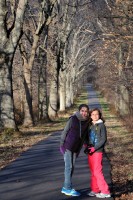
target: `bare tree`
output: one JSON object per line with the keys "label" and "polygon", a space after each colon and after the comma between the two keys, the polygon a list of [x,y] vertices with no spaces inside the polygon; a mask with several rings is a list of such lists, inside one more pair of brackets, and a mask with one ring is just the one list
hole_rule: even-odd
{"label": "bare tree", "polygon": [[39,87],[38,85],[39,92],[38,90],[39,94],[39,106],[38,104],[39,110],[39,120],[44,121],[49,120],[48,111],[48,91],[47,84],[48,80],[47,73],[47,43],[48,32],[47,28],[45,31],[46,31],[45,37],[43,34],[42,37],[42,44],[40,44],[39,49],[39,56],[38,56],[40,68],[39,66]]}
{"label": "bare tree", "polygon": [[33,10],[32,5],[29,5],[29,18],[26,20],[30,26],[28,27],[30,27],[32,31],[32,35],[26,35],[26,37],[30,37],[33,39],[31,40],[30,38],[28,39],[31,43],[31,47],[30,54],[28,51],[26,54],[26,46],[22,45],[25,43],[21,42],[20,44],[20,48],[23,60],[24,84],[25,91],[24,100],[24,119],[23,126],[27,126],[31,125],[31,127],[34,123],[32,107],[32,70],[37,49],[39,45],[40,35],[42,34],[43,30],[47,29],[47,28],[50,23],[52,19],[51,15],[52,13],[53,8],[56,1],[56,0],[51,1],[47,1],[43,0],[39,8],[39,4],[35,10],[36,15],[34,18],[32,15]]}
{"label": "bare tree", "polygon": [[58,32],[57,34],[58,27],[58,23],[57,25],[56,21],[53,21],[50,28],[49,29],[48,45],[47,56],[47,67],[49,79],[48,84],[49,98],[48,113],[48,117],[49,115],[50,119],[54,119],[57,115],[57,113],[58,107],[57,109],[58,103],[58,81],[59,73],[58,56],[57,40]]}
{"label": "bare tree", "polygon": [[[82,2],[81,0],[80,5],[77,0],[74,1],[67,1],[65,2],[63,19],[62,22],[62,28],[60,31],[59,37],[60,65],[59,77],[60,99],[60,111],[65,111],[66,107],[71,106],[73,103],[74,96],[76,95],[76,89],[78,92],[78,84],[77,84],[80,79],[81,80],[78,75],[81,68],[83,72],[85,69],[86,62],[89,56],[86,59],[87,50],[86,52],[87,47],[90,42],[89,38],[86,37],[90,34],[84,30],[85,25],[85,23],[87,28],[87,23],[85,22],[81,13],[84,12],[86,13],[87,9],[86,10],[88,3],[87,1]],[[78,78],[78,82],[77,80],[77,76]]]}
{"label": "bare tree", "polygon": [[[16,127],[14,116],[13,96],[12,83],[12,66],[14,54],[20,38],[21,36],[24,17],[24,12],[27,4],[27,0],[19,0],[17,4],[14,0],[14,4],[12,4],[12,2],[4,0],[0,0],[0,31],[0,61],[0,128],[4,127],[11,128],[15,129]],[[10,13],[10,8],[12,8],[14,15],[13,21],[11,23],[9,20],[12,13]]]}

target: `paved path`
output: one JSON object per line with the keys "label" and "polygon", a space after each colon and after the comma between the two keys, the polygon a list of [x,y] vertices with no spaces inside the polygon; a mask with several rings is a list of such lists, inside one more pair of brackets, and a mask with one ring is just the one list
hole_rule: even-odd
{"label": "paved path", "polygon": [[88,96],[89,104],[90,109],[96,108],[96,107],[101,109],[101,106],[97,97],[97,94],[92,85],[93,84],[88,84],[87,83],[86,88],[88,92]]}
{"label": "paved path", "polygon": [[[79,197],[70,197],[60,193],[60,192],[64,178],[64,174],[63,173],[64,169],[64,165],[63,158],[59,151],[60,132],[53,134],[47,139],[38,143],[39,144],[35,145],[29,150],[25,152],[17,159],[9,165],[0,171],[0,200],[65,200],[69,199],[71,200],[75,199],[79,200],[99,200],[95,197],[89,197],[85,194],[89,191],[89,180],[90,176],[89,169],[87,163],[87,157],[82,150],[77,161],[75,171],[73,178],[73,184],[75,189],[80,191],[82,195]],[[108,183],[111,184],[110,173],[110,166],[108,161],[106,157],[104,157],[104,171],[105,177]],[[90,92],[89,99],[89,103],[93,102],[93,99],[95,99],[95,105],[97,104],[96,99],[96,93],[94,93],[91,85],[87,85],[87,88]],[[107,198],[111,200],[114,198]]]}

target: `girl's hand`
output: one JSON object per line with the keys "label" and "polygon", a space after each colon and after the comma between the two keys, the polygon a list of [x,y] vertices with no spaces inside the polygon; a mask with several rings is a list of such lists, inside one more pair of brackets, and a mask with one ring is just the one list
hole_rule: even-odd
{"label": "girl's hand", "polygon": [[64,154],[66,149],[65,150],[64,146],[60,146],[60,151],[63,155]]}
{"label": "girl's hand", "polygon": [[83,147],[86,148],[87,148],[88,145],[87,144],[83,144]]}
{"label": "girl's hand", "polygon": [[91,154],[95,152],[95,148],[94,147],[90,147],[88,148],[89,150],[90,155]]}

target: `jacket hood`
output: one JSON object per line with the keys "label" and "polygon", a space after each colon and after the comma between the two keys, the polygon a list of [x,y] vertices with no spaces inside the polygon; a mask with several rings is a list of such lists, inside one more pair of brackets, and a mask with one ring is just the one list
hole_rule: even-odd
{"label": "jacket hood", "polygon": [[97,120],[95,124],[99,124],[104,122],[100,119],[98,121]]}
{"label": "jacket hood", "polygon": [[76,115],[76,117],[77,117],[79,121],[84,121],[88,120],[88,116],[85,118],[83,118],[83,117],[78,110],[74,115]]}

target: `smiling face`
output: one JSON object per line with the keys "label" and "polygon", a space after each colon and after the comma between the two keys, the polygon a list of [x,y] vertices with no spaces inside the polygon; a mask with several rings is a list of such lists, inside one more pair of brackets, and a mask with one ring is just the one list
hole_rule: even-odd
{"label": "smiling face", "polygon": [[99,120],[99,114],[98,110],[96,110],[91,113],[91,118],[93,122],[94,123]]}
{"label": "smiling face", "polygon": [[84,119],[86,119],[88,115],[89,110],[85,107],[82,107],[79,112],[80,112],[80,113]]}

